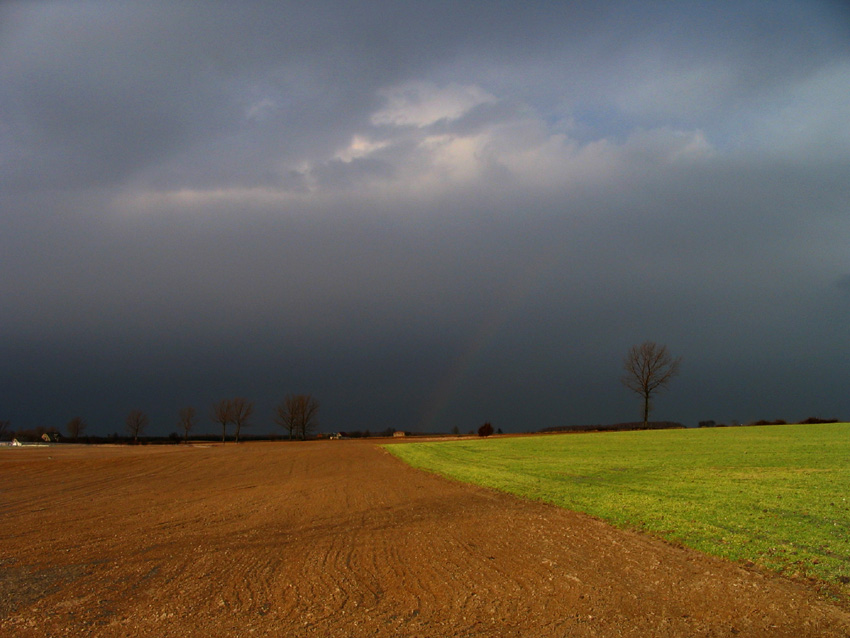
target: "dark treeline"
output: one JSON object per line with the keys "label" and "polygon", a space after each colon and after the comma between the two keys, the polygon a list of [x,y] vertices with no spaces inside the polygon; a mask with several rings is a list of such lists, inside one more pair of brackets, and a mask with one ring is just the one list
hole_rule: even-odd
{"label": "dark treeline", "polygon": [[340,436],[346,438],[359,438],[382,437],[392,437],[396,431],[394,428],[389,428],[378,432],[373,432],[369,430],[361,431],[362,430],[346,431],[342,431],[337,434]]}
{"label": "dark treeline", "polygon": [[551,426],[538,431],[541,433],[564,432],[581,432],[614,431],[650,430],[673,429],[684,429],[686,426],[681,423],[664,421],[660,422],[648,422],[646,423],[642,422],[630,422],[610,424]]}
{"label": "dark treeline", "polygon": [[[699,428],[721,427],[738,427],[774,425],[785,425],[790,423],[782,419],[767,420],[761,419],[759,420],[743,424],[733,421],[728,424],[724,423],[718,423],[712,420],[700,421],[698,425]],[[807,425],[837,423],[841,420],[837,418],[829,418],[809,417],[800,421],[791,421],[790,424],[802,424]]]}

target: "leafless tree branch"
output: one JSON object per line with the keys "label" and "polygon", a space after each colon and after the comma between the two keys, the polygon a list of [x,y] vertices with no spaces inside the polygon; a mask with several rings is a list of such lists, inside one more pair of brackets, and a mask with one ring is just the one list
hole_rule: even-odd
{"label": "leafless tree branch", "polygon": [[666,346],[647,341],[639,345],[633,346],[626,355],[623,361],[624,372],[621,381],[627,388],[640,395],[643,399],[643,418],[644,426],[648,424],[652,396],[666,388],[669,383],[679,372],[682,357],[673,358],[668,351]]}

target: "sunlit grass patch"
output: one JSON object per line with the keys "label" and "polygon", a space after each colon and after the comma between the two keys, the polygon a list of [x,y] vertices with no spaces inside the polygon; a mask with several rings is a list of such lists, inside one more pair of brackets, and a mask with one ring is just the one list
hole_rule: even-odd
{"label": "sunlit grass patch", "polygon": [[595,433],[389,445],[388,450],[409,464],[467,482],[471,482],[597,516],[622,527],[635,527],[714,555],[750,562],[790,575],[813,577],[841,586],[847,594],[850,586],[850,424],[822,424],[662,431]]}

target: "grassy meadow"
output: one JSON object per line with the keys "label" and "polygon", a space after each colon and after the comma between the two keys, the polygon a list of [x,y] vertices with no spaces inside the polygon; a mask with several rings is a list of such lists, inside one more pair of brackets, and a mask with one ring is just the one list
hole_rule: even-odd
{"label": "grassy meadow", "polygon": [[790,575],[813,577],[837,585],[847,594],[850,582],[850,423],[628,432],[570,434],[386,445],[387,450],[409,464],[465,482],[473,483],[587,513],[625,528],[637,528],[699,550],[743,562],[750,562]]}

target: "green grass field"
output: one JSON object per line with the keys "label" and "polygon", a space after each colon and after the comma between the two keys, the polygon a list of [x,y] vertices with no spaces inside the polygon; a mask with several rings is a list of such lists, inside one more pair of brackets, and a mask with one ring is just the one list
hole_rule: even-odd
{"label": "green grass field", "polygon": [[409,464],[465,482],[473,483],[590,514],[622,527],[639,529],[702,551],[740,561],[748,561],[790,575],[813,577],[837,585],[847,595],[850,589],[850,424],[775,426],[608,433],[571,434],[386,445],[387,450]]}

